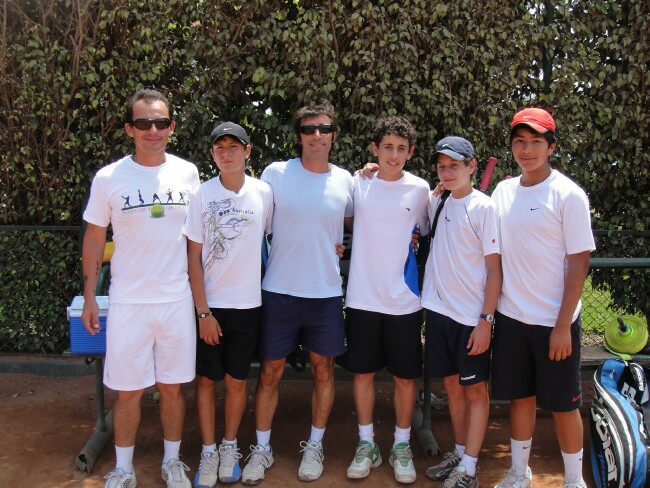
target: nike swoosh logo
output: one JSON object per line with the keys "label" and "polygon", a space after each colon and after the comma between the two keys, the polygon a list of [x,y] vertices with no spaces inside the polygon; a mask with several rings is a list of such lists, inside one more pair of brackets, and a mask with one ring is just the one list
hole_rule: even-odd
{"label": "nike swoosh logo", "polygon": [[407,211],[411,212],[410,211],[411,209],[407,207],[405,207]]}
{"label": "nike swoosh logo", "polygon": [[572,402],[575,402],[579,400],[582,394],[583,393],[579,393],[576,397],[572,398]]}
{"label": "nike swoosh logo", "polygon": [[531,447],[529,446],[523,446],[522,449],[525,450],[529,449]]}
{"label": "nike swoosh logo", "polygon": [[541,209],[538,207],[536,208],[530,208],[531,211],[537,210]]}

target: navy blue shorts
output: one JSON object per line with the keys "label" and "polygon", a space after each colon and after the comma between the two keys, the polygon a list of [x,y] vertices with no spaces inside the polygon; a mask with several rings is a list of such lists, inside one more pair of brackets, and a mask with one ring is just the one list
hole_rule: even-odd
{"label": "navy blue shorts", "polygon": [[488,380],[490,371],[490,348],[482,354],[472,356],[468,355],[467,343],[475,328],[457,322],[446,316],[433,311],[427,310],[426,315],[425,342],[425,365],[427,372],[431,378],[442,378],[459,374],[459,385],[468,386]]}
{"label": "navy blue shorts", "polygon": [[223,334],[218,345],[207,345],[199,336],[197,319],[197,339],[196,374],[206,377],[214,381],[222,381],[226,372],[233,378],[243,380],[247,378],[252,360],[255,354],[260,325],[260,307],[249,309],[233,309],[211,308],[212,313],[219,323]]}
{"label": "navy blue shorts", "polygon": [[571,325],[572,353],[566,359],[559,361],[549,359],[549,340],[553,327],[525,324],[497,312],[495,319],[492,362],[492,396],[497,399],[512,400],[536,396],[537,406],[552,412],[568,412],[581,407],[581,377],[580,372],[581,320],[579,316]]}
{"label": "navy blue shorts", "polygon": [[423,321],[421,311],[403,315],[392,315],[376,312],[348,308],[346,310],[346,330],[348,341],[348,353],[338,358],[336,362],[350,372],[359,374],[374,373],[385,367],[391,375],[403,379],[414,379],[420,377],[422,373],[422,352],[421,329]]}
{"label": "navy blue shorts", "polygon": [[274,360],[284,358],[293,352],[299,340],[310,351],[323,356],[334,357],[345,353],[347,348],[343,316],[342,297],[314,298],[305,298],[271,292],[262,290],[262,323],[260,336],[259,351],[262,360]]}

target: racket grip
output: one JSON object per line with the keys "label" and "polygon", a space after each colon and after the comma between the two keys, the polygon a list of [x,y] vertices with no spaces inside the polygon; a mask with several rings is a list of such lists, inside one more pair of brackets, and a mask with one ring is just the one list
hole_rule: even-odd
{"label": "racket grip", "polygon": [[487,165],[480,183],[479,189],[486,191],[490,183],[495,166],[496,167],[498,160],[494,157],[489,157]]}

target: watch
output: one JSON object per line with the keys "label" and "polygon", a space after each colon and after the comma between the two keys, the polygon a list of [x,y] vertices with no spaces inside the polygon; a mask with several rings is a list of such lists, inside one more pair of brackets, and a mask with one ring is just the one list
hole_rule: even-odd
{"label": "watch", "polygon": [[210,311],[207,312],[198,314],[198,318],[201,319],[205,318],[212,315],[212,312]]}
{"label": "watch", "polygon": [[494,315],[492,314],[487,314],[481,313],[480,316],[480,318],[486,320],[488,323],[493,324],[494,322]]}

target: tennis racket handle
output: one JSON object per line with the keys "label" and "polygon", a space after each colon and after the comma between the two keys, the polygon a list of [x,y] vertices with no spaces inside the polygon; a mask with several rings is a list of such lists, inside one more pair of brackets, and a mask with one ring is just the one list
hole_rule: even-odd
{"label": "tennis racket handle", "polygon": [[488,162],[479,186],[480,190],[487,190],[491,180],[494,169],[496,167],[498,160],[494,157],[489,157]]}

